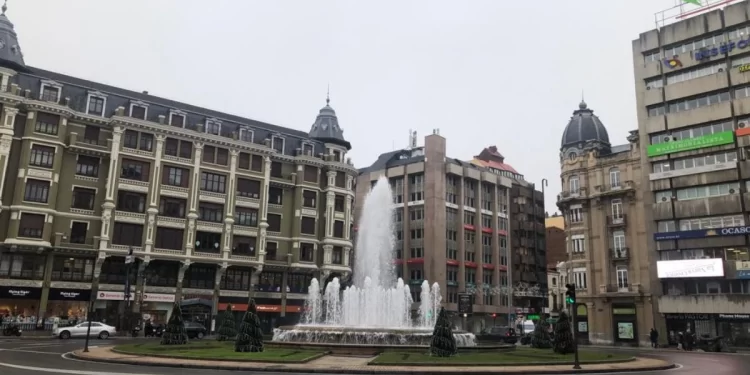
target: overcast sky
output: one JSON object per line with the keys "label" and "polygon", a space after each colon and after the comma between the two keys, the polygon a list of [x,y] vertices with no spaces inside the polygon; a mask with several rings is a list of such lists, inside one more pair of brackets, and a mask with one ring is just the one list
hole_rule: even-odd
{"label": "overcast sky", "polygon": [[672,7],[677,0],[574,0],[350,1],[139,0],[117,1],[86,0],[10,0],[7,15],[16,27],[27,64],[49,70],[198,105],[306,131],[325,102],[326,88],[330,83],[332,102],[347,139],[354,145],[350,155],[358,167],[369,166],[380,153],[407,146],[409,128],[418,131],[420,141],[436,127],[447,140],[449,157],[469,160],[486,146],[496,145],[512,166],[534,183],[548,178],[547,211],[555,212],[555,195],[560,192],[559,169],[560,136],[584,90],[586,101],[607,127],[612,143],[625,143],[628,130],[637,128],[635,106],[631,43],[640,33],[655,28],[654,13]]}

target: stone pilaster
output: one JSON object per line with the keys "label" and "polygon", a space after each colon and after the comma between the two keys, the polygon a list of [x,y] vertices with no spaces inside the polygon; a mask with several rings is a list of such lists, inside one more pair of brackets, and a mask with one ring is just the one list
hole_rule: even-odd
{"label": "stone pilaster", "polygon": [[352,207],[353,197],[350,195],[346,195],[345,200],[345,204],[344,237],[347,240],[351,240],[351,224],[353,223],[352,212]]}
{"label": "stone pilaster", "polygon": [[[219,299],[221,287],[221,281],[224,274],[228,267],[228,266],[225,262],[217,267],[215,276],[214,291],[212,301],[212,318],[216,319],[218,312]],[[218,321],[215,323],[218,325]]]}
{"label": "stone pilaster", "polygon": [[143,303],[143,296],[145,292],[145,284],[146,272],[150,259],[143,259],[138,265],[136,276],[134,299],[135,303],[131,305],[133,313],[137,313],[141,311],[141,307]]}
{"label": "stone pilaster", "polygon": [[289,277],[288,272],[290,271],[284,271],[283,274],[282,278],[281,293],[281,307],[280,316],[285,318],[286,314],[287,298],[288,283]]}
{"label": "stone pilaster", "polygon": [[107,256],[104,252],[100,252],[94,264],[93,271],[90,297],[89,304],[87,308],[87,320],[101,320],[100,317],[92,315],[94,311],[94,302],[96,301],[100,282],[100,277],[102,266]]}
{"label": "stone pilaster", "polygon": [[250,290],[248,291],[249,297],[249,298],[253,298],[254,296],[255,290],[255,286],[258,285],[259,281],[259,277],[263,269],[263,266],[257,266],[253,271],[251,275],[250,286]]}
{"label": "stone pilaster", "polygon": [[324,237],[328,238],[333,237],[333,227],[335,216],[334,210],[335,194],[331,189],[331,187],[335,186],[336,171],[328,171],[327,176],[328,182],[327,187],[325,215],[324,216],[326,221],[325,224],[325,230]]}
{"label": "stone pilaster", "polygon": [[323,245],[324,255],[323,259],[323,263],[324,265],[328,265],[332,264],[332,255],[333,245],[327,244]]}
{"label": "stone pilaster", "polygon": [[162,135],[156,135],[155,159],[150,177],[149,206],[147,210],[147,222],[145,248],[145,252],[151,252],[155,241],[156,229],[155,223],[158,212],[158,206],[159,192],[161,183],[162,165],[162,157],[164,144],[166,137]]}
{"label": "stone pilaster", "polygon": [[51,252],[46,257],[42,287],[42,291],[38,309],[37,319],[47,316],[46,313],[49,296],[49,292],[51,283],[51,276],[54,263],[54,256]]}
{"label": "stone pilaster", "polygon": [[182,262],[178,271],[176,288],[175,299],[178,303],[182,300],[182,296],[183,284],[185,273],[189,268],[191,263],[188,259]]}
{"label": "stone pilaster", "polygon": [[115,206],[114,199],[115,192],[117,189],[117,184],[119,177],[118,171],[120,144],[121,138],[124,131],[122,127],[114,127],[111,146],[110,162],[106,184],[105,195],[105,200],[102,206],[102,224],[100,238],[100,251],[110,247],[111,220]]}
{"label": "stone pilaster", "polygon": [[[14,125],[16,116],[19,110],[16,108],[5,106],[3,109],[2,119],[3,118],[2,126],[0,126],[0,192],[3,192],[6,176],[9,158],[12,142],[12,138],[14,135]],[[0,200],[2,199],[2,195],[0,193]]]}
{"label": "stone pilaster", "polygon": [[260,199],[260,205],[261,209],[260,211],[261,221],[259,225],[258,252],[258,259],[262,264],[265,260],[266,240],[268,224],[267,222],[268,204],[268,197],[270,178],[270,173],[272,161],[267,155],[264,159],[264,176],[262,193]]}
{"label": "stone pilaster", "polygon": [[194,160],[193,171],[191,181],[191,186],[189,200],[188,227],[187,229],[185,245],[186,249],[186,255],[191,256],[193,252],[195,241],[195,235],[196,221],[198,217],[198,205],[200,185],[200,165],[202,157],[203,147],[203,143],[195,142],[194,145]]}
{"label": "stone pilaster", "polygon": [[230,175],[229,182],[227,186],[226,212],[226,216],[224,221],[225,227],[222,241],[223,245],[223,258],[228,259],[231,253],[233,240],[232,232],[234,221],[234,211],[235,207],[237,179],[236,176],[237,162],[239,154],[239,151],[235,150],[231,150],[230,155],[231,155],[230,164]]}

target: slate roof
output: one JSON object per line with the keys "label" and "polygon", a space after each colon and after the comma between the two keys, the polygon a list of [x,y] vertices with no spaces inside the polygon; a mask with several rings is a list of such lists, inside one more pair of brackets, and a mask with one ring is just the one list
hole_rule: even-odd
{"label": "slate roof", "polygon": [[327,142],[341,145],[351,149],[350,143],[346,141],[343,135],[343,130],[339,125],[337,116],[334,110],[330,105],[330,99],[326,98],[326,106],[321,109],[308,135],[309,137]]}
{"label": "slate roof", "polygon": [[588,108],[586,103],[583,100],[579,105],[579,109],[574,111],[570,120],[563,133],[561,144],[561,150],[571,147],[575,147],[583,149],[583,145],[590,142],[597,142],[604,145],[609,145],[609,137],[606,129],[598,117],[592,113],[595,112]]}
{"label": "slate roof", "polygon": [[6,14],[7,7],[4,3],[2,7],[2,14],[0,14],[0,65],[5,66],[17,71],[26,71],[26,67],[23,56],[14,26],[7,17]]}

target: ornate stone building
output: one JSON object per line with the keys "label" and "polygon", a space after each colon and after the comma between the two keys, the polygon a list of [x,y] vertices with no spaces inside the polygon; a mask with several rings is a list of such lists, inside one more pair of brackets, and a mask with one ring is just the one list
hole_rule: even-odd
{"label": "ornate stone building", "polygon": [[560,148],[561,176],[563,190],[558,197],[558,205],[565,218],[565,230],[568,256],[564,266],[557,269],[561,278],[576,285],[578,299],[575,310],[579,322],[575,331],[581,340],[597,344],[639,345],[649,342],[649,332],[658,318],[654,293],[659,284],[652,281],[650,270],[653,258],[648,250],[645,230],[641,162],[638,131],[631,131],[627,144],[611,146],[606,128],[585,102],[581,102],[564,131]]}
{"label": "ornate stone building", "polygon": [[[266,328],[282,317],[291,321],[300,311],[311,277],[349,276],[355,169],[346,156],[351,146],[344,138],[335,112],[327,102],[307,133],[183,103],[31,67],[25,64],[13,26],[3,12],[0,18],[0,111],[0,186],[2,205],[0,224],[0,312],[25,316],[30,323],[36,318],[85,316],[90,298],[94,299],[97,317],[115,322],[126,311],[148,313],[155,321],[165,320],[175,300],[190,300],[185,307],[199,319],[207,319],[226,304],[245,304],[250,293],[255,293]],[[125,258],[132,250],[135,265],[129,273]]]}

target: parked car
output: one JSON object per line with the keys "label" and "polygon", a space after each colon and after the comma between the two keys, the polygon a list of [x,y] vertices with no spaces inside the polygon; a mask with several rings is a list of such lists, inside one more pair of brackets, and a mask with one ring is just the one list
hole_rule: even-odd
{"label": "parked car", "polygon": [[481,342],[502,343],[511,344],[515,344],[518,340],[518,336],[516,333],[515,329],[505,326],[494,326],[476,336],[477,340]]}
{"label": "parked car", "polygon": [[[85,337],[89,331],[89,322],[85,322],[73,326],[65,327],[59,327],[53,330],[52,335],[61,339],[67,339],[75,337]],[[103,340],[108,338],[111,336],[116,334],[116,328],[100,322],[91,322],[90,337],[96,337]]]}
{"label": "parked car", "polygon": [[185,327],[188,338],[192,339],[196,338],[201,339],[207,334],[207,330],[204,325],[196,322],[185,322]]}

